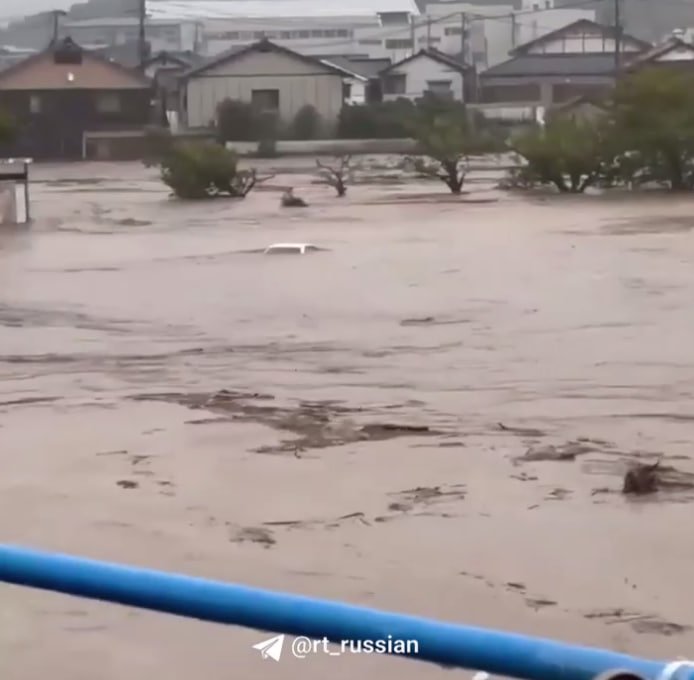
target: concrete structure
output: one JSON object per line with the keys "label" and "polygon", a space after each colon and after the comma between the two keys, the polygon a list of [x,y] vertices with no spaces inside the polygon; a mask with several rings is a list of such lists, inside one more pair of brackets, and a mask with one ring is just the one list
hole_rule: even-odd
{"label": "concrete structure", "polygon": [[316,108],[327,128],[333,128],[343,104],[343,83],[345,76],[344,70],[319,60],[299,54],[269,41],[264,40],[241,49],[232,50],[189,71],[184,76],[184,117],[189,128],[207,127],[215,121],[217,106],[227,98],[255,104],[261,110],[276,113],[282,123],[290,125],[299,109],[308,104]]}
{"label": "concrete structure", "polygon": [[381,72],[383,98],[385,101],[403,98],[414,100],[429,94],[464,102],[466,89],[465,76],[472,71],[448,56],[431,49],[420,51],[414,55],[392,65]]}
{"label": "concrete structure", "polygon": [[[514,50],[510,59],[487,70],[480,74],[480,97],[482,102],[490,105],[490,112],[495,107],[528,111],[528,107],[539,106],[546,107],[565,102],[579,96],[600,97],[610,90],[613,85],[615,76],[615,52],[614,29],[591,21],[581,20],[520,46]],[[650,44],[625,34],[621,42],[621,60],[625,63],[650,48]]]}
{"label": "concrete structure", "polygon": [[373,57],[386,57],[384,49],[397,49],[398,43],[392,43],[390,48],[386,47],[384,34],[403,29],[405,37],[409,37],[410,17],[417,17],[419,13],[415,0],[354,0],[346,4],[315,0],[197,0],[148,0],[148,13],[154,18],[180,19],[194,17],[203,22],[207,55],[214,55],[234,47],[239,47],[265,38],[303,54],[336,53],[358,53]]}
{"label": "concrete structure", "polygon": [[[76,42],[85,46],[101,47],[136,44],[139,37],[139,21],[137,16],[129,17],[91,19],[77,21],[63,22],[60,29],[61,35],[69,36]],[[148,18],[145,24],[145,36],[152,53],[163,51],[199,51],[204,48],[202,24],[194,20],[172,20]]]}

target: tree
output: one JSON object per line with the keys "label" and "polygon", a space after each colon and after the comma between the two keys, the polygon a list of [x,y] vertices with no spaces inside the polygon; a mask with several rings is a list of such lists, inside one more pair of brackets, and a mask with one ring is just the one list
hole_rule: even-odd
{"label": "tree", "polygon": [[642,181],[652,180],[667,183],[672,190],[694,189],[694,76],[671,67],[655,68],[642,70],[618,82],[614,95],[612,118],[615,133],[623,152],[629,156],[629,171],[634,174],[641,170]]}
{"label": "tree", "polygon": [[321,116],[314,106],[308,104],[301,107],[297,112],[293,120],[292,131],[294,138],[298,140],[308,140],[315,139],[320,131],[321,123]]}
{"label": "tree", "polygon": [[332,166],[322,163],[318,160],[315,161],[320,174],[324,182],[335,189],[338,197],[345,197],[347,190],[346,183],[350,176],[350,161],[351,157],[348,154],[337,159],[337,164]]}
{"label": "tree", "polygon": [[212,198],[220,196],[245,197],[255,186],[257,179],[255,170],[239,171],[237,155],[221,146],[210,142],[175,143],[161,158],[161,175],[163,182],[171,188],[175,196],[184,199],[197,199]]}
{"label": "tree", "polygon": [[612,164],[613,155],[610,151],[608,129],[602,121],[584,121],[573,117],[560,116],[549,119],[544,127],[537,127],[512,141],[511,148],[526,161],[527,165],[518,172],[516,178],[521,185],[530,186],[534,184],[553,185],[561,192],[582,193],[588,187],[597,183]]}
{"label": "tree", "polygon": [[16,122],[11,116],[0,109],[0,144],[5,144],[9,143],[14,139],[16,132]]}
{"label": "tree", "polygon": [[218,137],[221,142],[234,141],[253,141],[257,139],[258,128],[257,123],[257,113],[251,103],[230,99],[226,99],[218,104],[216,121]]}
{"label": "tree", "polygon": [[486,132],[473,124],[462,105],[427,104],[423,103],[416,111],[410,126],[411,132],[423,154],[431,159],[434,163],[420,165],[421,170],[438,178],[446,184],[452,193],[459,194],[464,183],[470,156],[494,150],[493,140]]}

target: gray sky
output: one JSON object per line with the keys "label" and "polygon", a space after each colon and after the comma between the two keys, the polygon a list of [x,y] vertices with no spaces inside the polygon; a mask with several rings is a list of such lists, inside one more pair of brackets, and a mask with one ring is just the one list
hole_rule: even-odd
{"label": "gray sky", "polygon": [[22,16],[52,9],[68,9],[76,0],[0,0],[0,18]]}

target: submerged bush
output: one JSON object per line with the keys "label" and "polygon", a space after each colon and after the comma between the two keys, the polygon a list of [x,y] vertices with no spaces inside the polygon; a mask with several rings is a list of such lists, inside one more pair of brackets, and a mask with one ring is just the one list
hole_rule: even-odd
{"label": "submerged bush", "polygon": [[175,196],[184,199],[201,199],[221,196],[244,197],[251,191],[256,181],[255,171],[238,171],[238,155],[217,144],[209,142],[188,142],[174,144],[160,161],[162,181],[171,188]]}

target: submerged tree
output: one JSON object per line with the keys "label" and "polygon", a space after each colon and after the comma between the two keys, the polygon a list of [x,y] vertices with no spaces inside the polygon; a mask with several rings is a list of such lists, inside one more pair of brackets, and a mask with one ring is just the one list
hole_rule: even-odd
{"label": "submerged tree", "polygon": [[328,165],[316,160],[316,164],[320,174],[324,182],[335,189],[338,197],[345,197],[347,190],[347,182],[350,177],[350,158],[349,154],[338,158],[335,165]]}
{"label": "submerged tree", "polygon": [[473,123],[467,112],[460,106],[440,105],[421,105],[415,113],[411,127],[412,133],[423,155],[427,156],[433,162],[418,164],[420,171],[438,178],[455,194],[459,194],[462,189],[468,169],[469,157],[495,150],[495,142],[488,133]]}
{"label": "submerged tree", "polygon": [[598,182],[612,162],[613,155],[609,151],[610,146],[607,142],[607,129],[601,121],[584,121],[573,117],[559,116],[550,119],[545,126],[538,127],[515,138],[511,144],[512,149],[525,160],[526,164],[518,173],[516,179],[526,186],[539,185],[553,185],[561,192],[580,193]]}
{"label": "submerged tree", "polygon": [[620,146],[629,159],[628,167],[631,174],[640,169],[641,179],[666,183],[672,190],[694,189],[694,76],[671,67],[663,68],[656,67],[638,72],[625,78],[618,83],[614,95],[612,117],[613,129]]}

